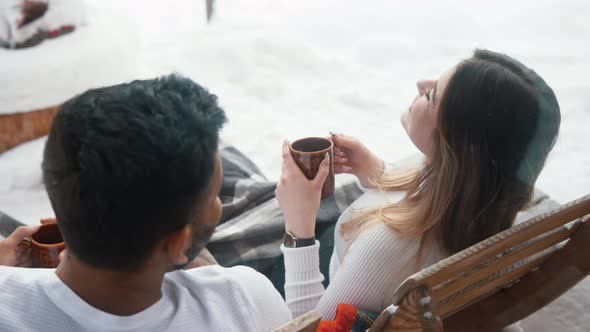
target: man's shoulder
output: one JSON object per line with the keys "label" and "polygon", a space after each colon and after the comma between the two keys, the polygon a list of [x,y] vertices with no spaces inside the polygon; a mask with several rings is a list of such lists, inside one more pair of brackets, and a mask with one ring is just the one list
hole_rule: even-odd
{"label": "man's shoulder", "polygon": [[30,311],[32,307],[36,310],[42,310],[50,313],[51,301],[46,294],[46,290],[51,284],[54,273],[54,269],[34,269],[0,266],[0,308],[0,331],[32,330],[29,324],[36,324],[29,320],[30,317],[22,314]]}
{"label": "man's shoulder", "polygon": [[[18,297],[24,297],[30,300],[46,296],[43,290],[51,286],[51,284],[56,277],[53,269],[34,269],[0,266],[0,288],[3,292],[0,292],[0,298],[5,304],[12,299],[18,301]],[[19,301],[23,302],[27,301]]]}
{"label": "man's shoulder", "polygon": [[201,287],[211,289],[216,289],[239,288],[243,291],[248,292],[253,289],[258,290],[270,287],[272,288],[272,284],[264,275],[249,267],[245,266],[236,266],[228,268],[217,265],[209,266],[196,268],[184,271],[177,271],[169,273],[165,276],[169,279],[181,284],[190,287]]}
{"label": "man's shoulder", "polygon": [[[192,278],[204,278],[207,280],[214,280],[214,282],[207,284],[211,290],[205,290],[201,288],[207,294],[213,291],[212,297],[225,294],[222,301],[235,301],[232,306],[235,315],[241,312],[242,317],[249,317],[256,331],[267,331],[275,329],[292,319],[291,313],[281,295],[274,287],[271,281],[263,274],[247,266],[237,266],[226,268],[219,266],[209,266],[187,271],[178,271],[185,276],[189,275]],[[239,308],[239,303],[243,304],[243,307]]]}
{"label": "man's shoulder", "polygon": [[226,268],[219,266],[206,266],[184,271],[177,271],[166,274],[168,288],[167,293],[178,293],[172,296],[181,297],[198,299],[195,303],[203,304],[201,311],[226,312],[231,311],[233,316],[240,319],[254,330],[272,330],[282,325],[291,319],[291,315],[281,296],[267,277],[249,267],[241,266]]}
{"label": "man's shoulder", "polygon": [[264,275],[250,267],[246,266],[239,265],[231,267],[225,267],[218,265],[210,265],[183,271],[190,273],[200,273],[212,275],[227,276],[227,277],[245,275],[253,275],[262,276]]}
{"label": "man's shoulder", "polygon": [[26,285],[30,285],[36,281],[46,280],[48,275],[54,274],[54,269],[37,269],[16,267],[2,266],[0,264],[0,283],[18,283]]}

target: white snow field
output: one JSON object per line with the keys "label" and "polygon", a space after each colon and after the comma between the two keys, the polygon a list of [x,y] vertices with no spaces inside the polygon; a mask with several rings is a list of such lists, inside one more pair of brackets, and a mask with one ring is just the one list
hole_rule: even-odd
{"label": "white snow field", "polygon": [[[230,119],[222,137],[239,148],[255,161],[270,179],[276,179],[280,171],[280,151],[282,139],[341,132],[356,136],[386,160],[395,160],[417,153],[398,120],[416,94],[415,81],[422,78],[435,78],[447,68],[468,57],[475,48],[487,48],[509,54],[537,71],[554,90],[560,103],[562,115],[560,137],[538,181],[538,186],[561,204],[590,193],[590,19],[590,2],[534,0],[508,1],[424,1],[380,0],[371,1],[299,0],[220,0],[211,23],[206,25],[204,0],[88,0],[88,25],[69,36],[44,42],[39,48],[23,51],[0,50],[0,114],[52,105],[88,88],[136,78],[150,78],[173,72],[188,76],[217,94]],[[53,215],[41,182],[40,166],[43,137],[0,155],[0,210],[27,223],[36,223],[39,218]],[[523,322],[524,331],[590,331],[590,282],[588,278],[564,296]]]}

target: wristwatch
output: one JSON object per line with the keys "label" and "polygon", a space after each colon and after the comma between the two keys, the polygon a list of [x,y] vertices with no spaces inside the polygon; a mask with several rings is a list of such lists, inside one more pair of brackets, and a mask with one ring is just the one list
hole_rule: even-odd
{"label": "wristwatch", "polygon": [[284,247],[289,248],[298,248],[302,247],[311,246],[315,244],[315,237],[309,238],[298,238],[293,234],[288,231],[284,233],[283,242]]}

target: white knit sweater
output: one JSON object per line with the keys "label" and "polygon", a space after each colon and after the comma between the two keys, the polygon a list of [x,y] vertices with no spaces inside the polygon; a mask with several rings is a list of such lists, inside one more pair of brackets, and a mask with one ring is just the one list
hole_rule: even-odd
{"label": "white knit sweater", "polygon": [[112,332],[137,331],[271,331],[290,321],[291,315],[281,296],[264,276],[248,267],[223,268],[219,266],[210,266],[184,271],[177,271],[165,274],[162,286],[162,298],[151,306],[139,313],[127,317],[113,315],[94,308],[79,297],[58,278],[52,269],[28,269],[0,266],[0,331],[107,331]]}
{"label": "white knit sweater", "polygon": [[[347,250],[348,244],[339,231],[341,224],[350,220],[353,210],[374,208],[399,201],[403,198],[403,192],[382,192],[370,189],[345,210],[339,219],[335,231],[335,246],[330,265],[330,283],[326,290],[321,283],[324,278],[319,269],[319,242],[312,246],[300,248],[281,248],[285,258],[286,279],[285,284],[286,301],[294,317],[298,316],[314,308],[320,311],[325,320],[334,319],[337,305],[341,303],[351,304],[358,309],[379,312],[392,303],[392,296],[396,289],[405,279],[419,270],[416,259],[420,243],[420,238],[412,239],[401,238],[384,224],[373,226],[361,233]],[[435,263],[447,256],[435,243],[424,255],[420,269]]]}

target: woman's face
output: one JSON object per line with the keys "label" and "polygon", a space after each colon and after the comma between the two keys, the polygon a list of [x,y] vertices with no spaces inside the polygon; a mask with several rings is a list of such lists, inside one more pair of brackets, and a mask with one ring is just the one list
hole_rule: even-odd
{"label": "woman's face", "polygon": [[441,75],[438,80],[421,80],[416,83],[418,94],[413,101],[408,110],[402,115],[401,122],[408,135],[417,148],[427,156],[431,154],[436,131],[438,106],[446,88],[447,84],[456,67],[452,67]]}

